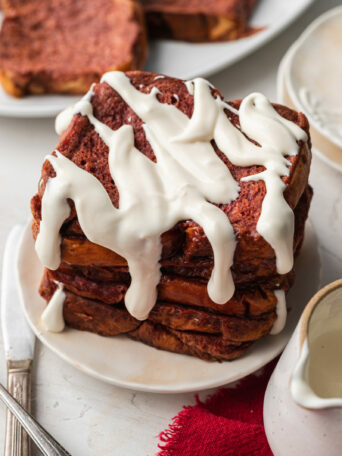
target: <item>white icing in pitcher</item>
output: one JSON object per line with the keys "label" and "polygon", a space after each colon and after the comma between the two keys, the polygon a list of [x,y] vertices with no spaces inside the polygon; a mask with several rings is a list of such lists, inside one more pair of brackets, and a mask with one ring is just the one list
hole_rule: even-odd
{"label": "white icing in pitcher", "polygon": [[[143,122],[144,131],[157,159],[155,164],[134,147],[134,133],[131,126],[125,125],[114,131],[94,117],[91,102],[92,90],[72,109],[61,114],[56,121],[57,133],[65,130],[76,112],[86,116],[109,149],[108,161],[111,174],[120,194],[119,209],[114,207],[104,187],[94,176],[80,168],[57,151],[55,156],[48,156],[57,176],[48,180],[42,202],[42,218],[36,244],[37,253],[46,268],[57,269],[60,263],[60,228],[69,214],[68,197],[74,201],[79,222],[86,237],[91,241],[116,252],[127,260],[131,277],[131,284],[125,296],[125,303],[129,312],[139,320],[146,319],[157,298],[156,288],[160,278],[161,234],[170,229],[179,221],[190,219],[201,225],[213,249],[214,265],[208,285],[208,294],[213,301],[219,304],[227,302],[235,291],[230,270],[235,250],[234,232],[227,216],[214,203],[230,204],[238,195],[239,187],[226,166],[217,156],[211,143],[214,139],[218,147],[235,166],[262,165],[266,170],[243,180],[264,180],[267,192],[263,202],[257,230],[275,250],[278,273],[288,273],[293,267],[293,247],[294,215],[283,196],[285,185],[280,177],[289,175],[289,162],[284,156],[298,153],[298,140],[307,141],[307,134],[295,124],[281,117],[262,94],[251,94],[242,101],[239,111],[233,109],[219,98],[214,98],[208,82],[200,78],[187,82],[187,88],[194,92],[194,111],[190,119],[175,106],[159,102],[156,96],[160,91],[154,87],[149,94],[142,93],[134,87],[124,73],[112,72],[104,75],[102,81],[111,85]],[[234,127],[227,117],[225,109],[237,112],[240,119],[241,131]],[[261,145],[257,146],[250,142],[243,133]]]}
{"label": "white icing in pitcher", "polygon": [[57,288],[54,293],[47,306],[43,312],[41,316],[41,321],[44,327],[47,331],[56,332],[62,332],[65,327],[65,323],[63,315],[63,307],[65,299],[65,293],[63,288],[63,284],[56,282]]}
{"label": "white icing in pitcher", "polygon": [[342,335],[342,284],[340,280],[326,286],[320,293],[321,297],[316,302],[314,307],[307,306],[308,310],[304,312],[301,321],[302,327],[307,320],[305,339],[301,349],[299,358],[293,372],[290,388],[293,399],[301,406],[313,408],[336,407],[342,407],[342,370],[341,357]]}
{"label": "white icing in pitcher", "polygon": [[185,81],[185,85],[190,95],[193,95],[194,93],[194,84],[193,80],[187,80],[189,81]]}
{"label": "white icing in pitcher", "polygon": [[276,335],[280,333],[284,328],[286,323],[287,317],[287,313],[286,298],[284,290],[275,290],[274,293],[277,299],[276,311],[277,317],[277,318],[270,332],[271,335]]}

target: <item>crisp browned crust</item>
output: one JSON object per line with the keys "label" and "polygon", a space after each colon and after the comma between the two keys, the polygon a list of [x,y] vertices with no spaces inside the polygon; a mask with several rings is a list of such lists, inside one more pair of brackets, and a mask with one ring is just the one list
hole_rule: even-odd
{"label": "crisp browned crust", "polygon": [[[270,278],[265,284],[236,291],[232,299],[226,305],[219,305],[212,302],[207,295],[205,283],[200,280],[191,280],[178,276],[163,276],[159,289],[157,304],[152,310],[147,321],[142,323],[130,316],[124,307],[123,300],[130,279],[126,268],[103,268],[91,266],[73,266],[63,262],[57,271],[50,271],[46,269],[40,287],[40,293],[49,302],[56,288],[56,280],[63,283],[66,294],[64,305],[64,317],[67,325],[80,330],[90,331],[105,336],[114,336],[120,334],[126,334],[130,337],[158,348],[185,354],[189,354],[208,360],[231,360],[242,355],[251,343],[268,334],[276,318],[276,299],[272,289],[280,288],[286,291],[292,286],[293,274],[281,277]],[[301,204],[306,204],[306,209],[302,208],[303,213],[308,207],[312,191],[307,189],[308,198],[302,197]],[[299,228],[303,236],[304,218]],[[299,250],[302,241],[298,245]]]}
{"label": "crisp browned crust", "polygon": [[[97,300],[87,298],[74,293],[65,287],[65,298],[63,312],[65,321],[67,325],[76,329],[94,332],[104,336],[114,336],[120,334],[124,334],[155,347],[177,352],[198,356],[203,359],[230,360],[242,354],[250,343],[268,334],[276,318],[275,307],[275,300],[269,295],[272,306],[271,310],[255,317],[225,315],[189,306],[158,301],[147,320],[143,322],[134,319],[127,311],[122,304],[109,305]],[[50,272],[46,270],[42,280],[40,292],[47,301],[51,298],[56,288],[56,284],[52,278]],[[251,293],[246,291],[246,300],[251,299]]]}
{"label": "crisp browned crust", "polygon": [[[194,230],[185,229],[185,239],[178,231],[168,231],[163,237],[164,244],[163,255],[161,262],[164,274],[159,289],[163,300],[177,301],[177,296],[181,295],[182,302],[192,304],[196,298],[207,306],[216,306],[207,295],[205,283],[210,277],[213,265],[210,247],[206,239],[199,238],[188,239]],[[101,282],[100,298],[109,303],[114,303],[113,283],[124,283],[126,288],[130,282],[126,260],[115,253],[83,238],[74,236],[72,237],[63,237],[61,245],[62,263],[58,270],[53,273],[56,280],[66,282],[68,276],[74,277],[84,277],[81,287],[87,289],[86,282],[90,280]],[[264,258],[257,257],[250,260],[247,267],[244,262],[237,263],[233,270],[233,276],[237,288],[249,286],[258,283],[267,283],[268,288],[275,288],[276,284],[282,285],[288,276],[279,276],[276,272],[274,262]],[[295,209],[295,222],[294,253],[298,254],[304,235],[305,223],[310,205],[312,194],[311,188],[307,187]],[[33,229],[36,233],[39,228],[39,220],[34,220]],[[195,244],[190,256],[188,250],[189,244]],[[197,253],[203,256],[193,254],[195,247]],[[68,265],[74,265],[74,268],[68,269]],[[176,292],[174,298],[172,292],[174,288]],[[68,281],[71,287],[73,282]],[[106,286],[107,281],[111,284]],[[170,276],[174,276],[171,281]],[[178,275],[182,279],[177,279]],[[176,285],[171,287],[171,283]]]}
{"label": "crisp browned crust", "polygon": [[197,42],[235,40],[249,35],[259,30],[251,28],[248,23],[250,17],[257,0],[142,0],[142,4],[145,11],[150,36],[157,38],[165,38]]}
{"label": "crisp browned crust", "polygon": [[213,313],[196,308],[186,307],[179,304],[165,303],[162,302],[157,304],[151,312],[148,320],[155,324],[159,324],[174,330],[195,332],[219,335],[223,340],[238,343],[254,341],[268,334],[272,327],[276,319],[276,312],[273,310],[256,318],[228,316]]}
{"label": "crisp browned crust", "polygon": [[173,352],[195,356],[201,359],[209,361],[230,361],[242,356],[246,351],[250,345],[250,343],[235,344],[224,342],[221,337],[213,335],[193,334],[174,330],[170,330],[160,325],[156,325],[147,320],[135,330],[128,334],[129,337],[156,348]]}
{"label": "crisp browned crust", "polygon": [[[120,308],[113,306],[106,305],[97,301],[86,299],[73,293],[67,292],[66,295],[63,312],[65,321],[68,326],[81,330],[93,332],[105,336],[114,336],[127,333],[137,328],[141,323],[132,317],[124,308]],[[52,282],[49,287],[53,287]]]}
{"label": "crisp browned crust", "polygon": [[[233,297],[225,304],[219,305],[210,300],[207,293],[206,284],[197,280],[188,280],[178,276],[163,277],[158,288],[158,300],[196,307],[225,315],[231,315],[243,317],[257,318],[263,314],[274,310],[277,302],[272,289],[280,288],[286,291],[290,288],[294,280],[294,274],[290,273],[279,282],[279,277],[265,284],[252,284],[246,289],[236,290]],[[40,293],[48,302],[51,297],[55,288],[50,286],[56,281],[63,283],[66,290],[88,299],[97,300],[109,305],[117,305],[123,303],[128,284],[119,279],[115,282],[107,282],[92,280],[87,280],[79,273],[70,274],[61,273],[60,270],[52,271],[46,269],[40,287]]]}
{"label": "crisp browned crust", "polygon": [[35,0],[1,0],[0,3],[0,7],[6,12],[14,9],[19,8],[33,2]]}
{"label": "crisp browned crust", "polygon": [[46,93],[61,93],[80,94],[85,93],[93,82],[98,82],[104,72],[112,70],[124,71],[142,68],[146,58],[147,47],[146,34],[142,6],[135,0],[98,0],[97,2],[76,0],[50,0],[44,3],[37,0],[19,1],[5,0],[5,16],[0,34],[0,81],[5,91],[14,96],[19,97],[29,93],[39,94]]}
{"label": "crisp browned crust", "polygon": [[[286,291],[292,286],[293,274],[281,277],[270,278],[266,283],[256,286],[251,284],[245,289],[237,290],[231,300],[225,305],[214,304],[208,297],[205,282],[198,279],[189,279],[179,276],[163,276],[159,287],[158,300],[147,321],[142,323],[132,318],[124,307],[123,299],[129,283],[127,268],[107,268],[91,266],[73,266],[63,262],[57,271],[50,271],[46,269],[40,287],[40,293],[49,302],[56,288],[55,280],[64,284],[66,295],[64,306],[64,317],[67,325],[77,329],[94,332],[104,336],[123,334],[158,348],[185,354],[189,354],[208,360],[231,360],[243,354],[251,343],[268,334],[272,327],[276,318],[276,298],[272,290],[281,288]],[[311,191],[307,189],[308,198],[301,197],[302,212],[306,214],[309,204]],[[297,230],[301,230],[303,236],[304,218],[301,222],[302,227],[297,226]],[[297,246],[299,250],[302,239]]]}

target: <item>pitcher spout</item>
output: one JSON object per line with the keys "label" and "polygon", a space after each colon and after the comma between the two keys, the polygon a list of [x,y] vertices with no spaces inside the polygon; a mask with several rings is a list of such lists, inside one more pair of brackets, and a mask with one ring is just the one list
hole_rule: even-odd
{"label": "pitcher spout", "polygon": [[290,392],[293,399],[300,406],[311,409],[319,409],[335,407],[342,407],[342,281],[338,280],[324,288],[313,298],[305,310],[300,323],[299,340],[300,353],[290,381]]}

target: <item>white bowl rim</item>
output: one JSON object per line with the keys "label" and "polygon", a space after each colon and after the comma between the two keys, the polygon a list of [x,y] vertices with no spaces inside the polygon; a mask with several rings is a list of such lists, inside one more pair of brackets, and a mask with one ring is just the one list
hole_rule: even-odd
{"label": "white bowl rim", "polygon": [[[305,41],[324,23],[332,17],[339,15],[342,15],[342,4],[326,12],[313,21],[304,31],[296,41],[290,47],[282,60],[283,65],[282,69],[283,73],[283,79],[285,83],[291,99],[295,105],[306,114],[310,122],[319,133],[335,145],[340,148],[342,154],[342,139],[340,139],[330,133],[319,124],[304,107],[293,86],[291,77],[290,76],[290,72],[293,60],[297,52]],[[342,166],[338,166],[338,170],[342,171]],[[279,91],[279,84],[278,89]]]}
{"label": "white bowl rim", "polygon": [[[285,70],[293,48],[292,45],[285,54],[282,59],[278,67],[277,80],[276,87],[277,85],[277,96],[278,102],[282,104],[286,104],[284,97],[284,88],[288,89],[285,78]],[[342,165],[330,158],[313,145],[312,148],[313,153],[321,159],[325,163],[336,171],[342,174]],[[294,105],[295,109],[300,110],[303,108],[300,106],[296,105],[296,100],[293,100],[289,92],[288,95]],[[311,118],[308,121],[316,128]],[[324,137],[328,139],[325,133]],[[308,114],[307,117],[310,117]]]}

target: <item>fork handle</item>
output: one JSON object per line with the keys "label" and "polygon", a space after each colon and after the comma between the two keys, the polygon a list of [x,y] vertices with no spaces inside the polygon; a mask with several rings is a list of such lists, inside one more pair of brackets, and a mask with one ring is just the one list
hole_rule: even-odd
{"label": "fork handle", "polygon": [[[44,456],[71,456],[38,422],[18,403],[0,382],[0,400],[2,400],[11,412],[14,414],[18,421],[23,427],[37,446]],[[13,453],[5,453],[5,456],[9,455],[22,456],[23,452],[18,451]],[[10,442],[13,438],[9,438]]]}
{"label": "fork handle", "polygon": [[[26,411],[30,412],[31,398],[31,360],[26,360],[22,361],[8,361],[8,384],[7,388],[9,392]],[[28,435],[14,416],[9,410],[7,410],[6,421],[5,447],[4,456],[30,456],[31,450],[30,440]]]}

